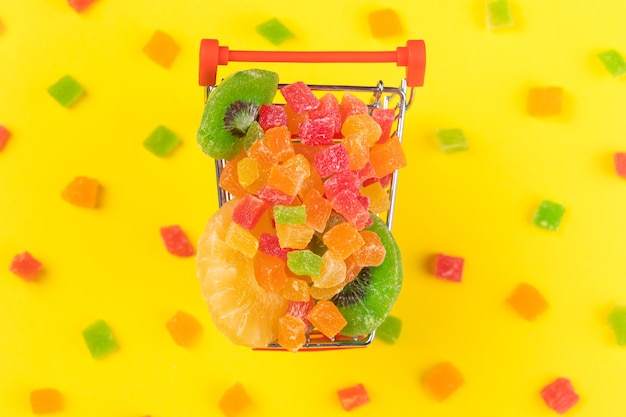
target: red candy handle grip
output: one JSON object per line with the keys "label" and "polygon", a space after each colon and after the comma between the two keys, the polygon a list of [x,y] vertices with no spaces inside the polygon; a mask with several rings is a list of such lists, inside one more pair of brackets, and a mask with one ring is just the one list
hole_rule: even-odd
{"label": "red candy handle grip", "polygon": [[399,66],[405,66],[407,86],[412,87],[422,86],[424,81],[425,65],[425,44],[423,40],[408,40],[405,47],[397,47],[396,51],[376,51],[372,52],[344,51],[258,51],[229,50],[227,46],[220,46],[216,39],[203,39],[200,46],[199,75],[199,85],[204,86],[212,86],[216,84],[217,69],[218,65],[226,65],[230,62],[281,62],[304,63],[395,63]]}

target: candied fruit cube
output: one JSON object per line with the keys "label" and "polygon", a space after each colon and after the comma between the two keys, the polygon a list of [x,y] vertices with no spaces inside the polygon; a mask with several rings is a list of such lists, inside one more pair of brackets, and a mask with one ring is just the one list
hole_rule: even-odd
{"label": "candied fruit cube", "polygon": [[157,29],[152,35],[148,42],[144,46],[143,51],[153,62],[165,68],[169,68],[179,53],[180,47],[170,35]]}
{"label": "candied fruit cube", "polygon": [[312,276],[320,276],[321,268],[323,262],[322,257],[313,253],[311,250],[294,250],[287,253],[287,265],[290,271],[297,275]]}
{"label": "candied fruit cube", "polygon": [[400,335],[402,327],[402,320],[397,317],[389,315],[385,319],[381,325],[376,329],[375,336],[379,339],[388,344],[392,345],[396,343]]}
{"label": "candied fruit cube", "polygon": [[626,74],[626,62],[622,56],[619,52],[613,49],[609,49],[597,55],[608,72],[614,77],[619,77]]}
{"label": "candied fruit cube", "polygon": [[179,225],[170,225],[172,226],[160,227],[160,234],[167,251],[172,254],[181,257],[190,257],[195,254],[195,250],[184,231],[183,231]]}
{"label": "candied fruit cube", "polygon": [[316,304],[308,313],[308,319],[320,332],[330,339],[333,339],[345,326],[347,322],[335,304],[327,300],[319,300]]}
{"label": "candied fruit cube", "polygon": [[32,282],[36,280],[42,268],[42,264],[36,259],[27,251],[26,251],[21,254],[16,255],[13,259],[9,268],[10,271],[22,279],[27,282]]}
{"label": "candied fruit cube", "polygon": [[264,139],[256,141],[249,147],[247,151],[247,155],[258,163],[259,168],[262,170],[268,169],[278,162],[275,155],[268,146],[267,143]]}
{"label": "candied fruit cube", "polygon": [[[280,295],[291,302],[290,304],[294,302],[307,302],[310,298],[309,285],[307,281],[298,278],[288,277],[287,282],[280,292]],[[291,314],[288,308],[288,314]],[[306,318],[306,314],[304,317]]]}
{"label": "candied fruit cube", "polygon": [[350,162],[348,152],[344,144],[342,143],[337,143],[326,148],[315,155],[314,162],[315,167],[320,177],[325,178],[335,173],[348,170]]}
{"label": "candied fruit cube", "polygon": [[289,224],[293,225],[298,224],[304,224],[306,220],[306,207],[301,205],[302,206],[289,206],[277,205],[273,207],[274,221],[278,224]]}
{"label": "candied fruit cube", "polygon": [[382,133],[382,130],[379,124],[367,113],[361,113],[348,116],[345,120],[342,126],[341,131],[344,137],[353,136],[360,136],[364,138],[367,144],[371,147],[379,140]]}
{"label": "candied fruit cube", "polygon": [[361,185],[361,182],[357,173],[349,170],[348,170],[337,173],[329,178],[323,183],[324,193],[327,199],[332,199],[341,192],[348,192],[355,196],[358,196]]}
{"label": "candied fruit cube", "polygon": [[346,92],[342,97],[339,108],[342,123],[350,116],[355,114],[368,113],[368,107],[362,100],[355,96]]}
{"label": "candied fruit cube", "polygon": [[436,134],[439,145],[442,152],[447,153],[453,153],[467,150],[469,148],[464,132],[460,129],[454,128],[452,129],[437,129]]}
{"label": "candied fruit cube", "polygon": [[2,151],[6,145],[7,142],[11,135],[10,131],[4,126],[0,124],[0,151]]}
{"label": "candied fruit cube", "polygon": [[377,266],[381,265],[385,258],[386,254],[386,250],[380,238],[377,233],[368,230],[364,230],[359,232],[364,242],[364,244],[352,254],[356,263],[362,266]]}
{"label": "candied fruit cube", "polygon": [[93,359],[98,359],[102,358],[119,349],[117,343],[110,328],[106,322],[102,320],[97,320],[82,331],[83,338]]}
{"label": "candied fruit cube", "polygon": [[323,263],[321,264],[320,276],[312,276],[313,285],[319,288],[329,288],[334,287],[344,282],[346,274],[346,265],[342,257],[334,251],[328,250],[322,256]]}
{"label": "candied fruit cube", "polygon": [[545,299],[537,289],[529,284],[525,283],[521,283],[516,288],[507,301],[521,316],[530,321],[534,320],[542,314],[547,309],[548,305],[547,301]]}
{"label": "candied fruit cube", "polygon": [[296,353],[306,342],[306,336],[305,332],[307,327],[303,320],[288,314],[278,319],[278,342],[283,348]]}
{"label": "candied fruit cube", "polygon": [[622,346],[626,344],[626,305],[620,304],[616,304],[613,308],[608,317],[608,324],[613,330],[616,338],[617,344]]}
{"label": "candied fruit cube", "polygon": [[177,147],[180,142],[179,137],[173,132],[165,126],[160,125],[155,128],[143,142],[143,146],[152,153],[157,156],[163,157],[168,155]]}
{"label": "candied fruit cube", "polygon": [[63,396],[59,390],[52,388],[40,388],[42,389],[37,389],[30,392],[30,401],[31,411],[35,414],[39,415],[42,414],[47,414],[59,412],[63,410]]}
{"label": "candied fruit cube", "polygon": [[323,241],[329,250],[333,251],[339,255],[343,259],[345,259],[363,246],[365,242],[362,236],[356,228],[351,224],[347,222],[343,222],[336,225],[326,232],[323,236]]}
{"label": "candied fruit cube", "polygon": [[233,221],[229,226],[224,239],[226,244],[231,248],[241,253],[248,258],[252,259],[258,251],[258,240],[250,231],[240,226]]}
{"label": "candied fruit cube", "polygon": [[98,180],[82,176],[77,176],[65,187],[61,194],[62,198],[69,203],[79,207],[90,208],[94,208],[97,206],[100,186]]}
{"label": "candied fruit cube", "polygon": [[374,145],[370,150],[370,161],[378,178],[382,178],[393,173],[397,169],[401,168],[407,165],[407,161],[401,144],[397,136],[394,137],[381,144]]}
{"label": "candied fruit cube", "polygon": [[333,197],[331,201],[331,207],[339,214],[344,217],[346,221],[353,225],[358,230],[362,230],[371,225],[373,221],[367,209],[363,205],[357,196],[350,190],[343,190]]}
{"label": "candied fruit cube", "polygon": [[68,0],[68,4],[78,13],[80,13],[87,9],[89,6],[95,2],[95,0]]}
{"label": "candied fruit cube", "polygon": [[507,0],[495,0],[486,2],[486,21],[487,29],[491,30],[506,27],[512,26],[514,23],[509,5]]}
{"label": "candied fruit cube", "polygon": [[282,259],[258,251],[254,258],[254,268],[256,281],[262,288],[271,293],[279,293],[284,288],[288,281],[288,277],[285,270],[286,264]]}
{"label": "candied fruit cube", "polygon": [[258,122],[262,129],[265,131],[271,128],[282,126],[287,127],[287,115],[283,106],[277,105],[262,104],[259,109],[259,113]]}
{"label": "candied fruit cube", "polygon": [[65,75],[49,87],[47,91],[62,107],[69,107],[77,101],[84,93],[83,87],[70,75]]}
{"label": "candied fruit cube", "polygon": [[342,122],[341,115],[339,109],[339,102],[333,93],[326,93],[319,99],[320,103],[316,109],[311,110],[308,114],[311,119],[330,118],[327,124],[333,126],[334,135],[340,133]]}
{"label": "candied fruit cube", "polygon": [[246,194],[236,205],[233,209],[232,220],[240,226],[248,230],[253,230],[267,209],[267,202],[251,194]]}
{"label": "candied fruit cube", "polygon": [[267,146],[274,155],[277,162],[282,163],[295,155],[290,132],[286,126],[277,126],[269,129],[265,131],[265,136],[264,141],[266,142]]}
{"label": "candied fruit cube", "polygon": [[276,224],[276,232],[279,240],[280,246],[284,248],[303,249],[307,247],[314,233],[314,230],[306,224]]}
{"label": "candied fruit cube", "polygon": [[303,202],[306,212],[306,224],[317,232],[323,232],[329,217],[332,210],[330,203],[317,189],[312,188],[306,195]]}
{"label": "candied fruit cube", "polygon": [[441,253],[436,255],[435,260],[435,269],[434,273],[436,277],[445,279],[454,282],[461,282],[462,280],[464,265],[464,258],[446,255]]}
{"label": "candied fruit cube", "polygon": [[425,377],[424,383],[430,392],[437,400],[441,402],[445,400],[459,388],[464,384],[464,379],[460,371],[454,365],[449,362],[444,362],[439,364],[429,371]]}
{"label": "candied fruit cube", "polygon": [[309,146],[325,145],[329,145],[333,144],[333,139],[335,132],[333,121],[330,117],[324,117],[322,118],[310,118],[299,124],[298,134],[302,143]]}
{"label": "candied fruit cube", "polygon": [[623,177],[621,178],[626,178],[626,152],[617,152],[614,154],[614,158],[615,170],[618,176]]}
{"label": "candied fruit cube", "polygon": [[294,249],[288,248],[283,248],[280,246],[279,239],[277,235],[263,232],[259,237],[259,250],[264,253],[272,256],[277,257],[285,261],[287,260],[287,253]]}
{"label": "candied fruit cube", "polygon": [[227,161],[221,172],[219,180],[219,187],[228,192],[235,197],[240,198],[246,195],[247,191],[242,187],[238,178],[238,168],[237,170],[238,163],[245,155],[243,152],[231,160]]}
{"label": "candied fruit cube", "polygon": [[391,135],[391,131],[395,120],[395,110],[391,108],[385,109],[380,108],[376,108],[372,110],[371,117],[378,123],[381,128],[381,134],[377,142],[382,143],[389,139]]}
{"label": "candied fruit cube", "polygon": [[366,404],[370,401],[368,394],[363,384],[356,384],[356,385],[338,390],[337,393],[341,404],[344,410],[349,411],[355,408],[362,406]]}
{"label": "candied fruit cube", "polygon": [[561,113],[563,96],[563,88],[559,87],[552,86],[548,87],[538,87],[530,88],[528,92],[527,103],[527,111],[530,116],[546,116],[557,115]]}
{"label": "candied fruit cube", "polygon": [[570,380],[566,378],[560,377],[555,380],[546,386],[541,391],[541,395],[545,403],[553,410],[560,414],[563,414],[576,404],[579,399],[579,395],[575,392],[572,384]]}
{"label": "candied fruit cube", "polygon": [[222,413],[227,417],[236,417],[240,414],[252,404],[252,401],[241,383],[238,381],[235,385],[227,389],[219,400],[218,405]]}
{"label": "candied fruit cube", "polygon": [[237,162],[237,175],[240,185],[245,189],[246,189],[255,183],[260,177],[259,166],[257,162],[251,158],[245,157]]}
{"label": "candied fruit cube", "polygon": [[299,131],[299,126],[304,122],[310,118],[309,113],[307,112],[300,114],[296,113],[288,104],[285,104],[284,108],[287,115],[287,121],[288,127],[292,135],[298,135]]}
{"label": "candied fruit cube", "polygon": [[370,202],[369,210],[375,214],[382,213],[386,211],[390,208],[390,199],[388,193],[382,186],[380,182],[376,181],[362,188],[361,193],[364,196],[368,197]]}
{"label": "candied fruit cube", "polygon": [[290,196],[296,196],[305,180],[310,176],[310,170],[308,162],[304,156],[300,155],[295,155],[283,164],[272,166],[267,181],[267,185],[273,187]]}
{"label": "candied fruit cube", "polygon": [[254,143],[263,139],[265,135],[264,130],[258,122],[255,119],[250,125],[246,133],[242,139],[244,146],[246,152],[248,152],[250,148]]}
{"label": "candied fruit cube", "polygon": [[166,323],[166,327],[169,333],[176,344],[182,347],[190,347],[197,341],[202,331],[202,326],[196,318],[188,313],[178,310]]}
{"label": "candied fruit cube", "polygon": [[368,164],[370,156],[369,155],[369,148],[365,136],[347,136],[344,140],[344,145],[348,153],[349,161],[349,169],[357,171],[364,168]]}
{"label": "candied fruit cube", "polygon": [[258,197],[267,202],[273,205],[280,204],[285,205],[289,205],[294,201],[295,195],[291,195],[287,194],[280,190],[268,184],[264,184],[258,193]]}
{"label": "candied fruit cube", "polygon": [[311,326],[311,323],[308,319],[308,314],[313,307],[314,307],[316,303],[314,299],[309,296],[307,291],[307,299],[300,301],[289,301],[286,313],[290,315],[298,318],[302,320],[305,324],[308,332]]}
{"label": "candied fruit cube", "polygon": [[320,103],[318,98],[313,93],[309,86],[301,81],[300,81],[286,85],[280,88],[280,91],[289,107],[294,111],[299,114],[305,113],[318,107]]}
{"label": "candied fruit cube", "polygon": [[256,28],[257,33],[266,39],[274,45],[278,46],[287,40],[293,38],[294,34],[279,20],[276,18],[272,18],[268,20],[257,25]]}
{"label": "candied fruit cube", "polygon": [[387,8],[389,9],[375,10],[368,15],[368,21],[372,34],[373,38],[386,38],[403,34],[404,32],[403,26],[399,16],[395,10]]}
{"label": "candied fruit cube", "polygon": [[565,212],[565,208],[563,205],[547,200],[543,200],[540,204],[533,218],[533,224],[538,227],[551,231],[558,231],[561,222]]}

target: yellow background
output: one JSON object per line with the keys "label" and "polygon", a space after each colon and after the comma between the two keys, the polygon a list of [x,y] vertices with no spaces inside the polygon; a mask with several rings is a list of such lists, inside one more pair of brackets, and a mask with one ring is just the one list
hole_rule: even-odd
{"label": "yellow background", "polygon": [[[344,416],[335,391],[360,382],[366,386],[372,402],[351,413],[362,416],[398,415],[447,416],[555,416],[539,397],[540,388],[560,376],[569,378],[582,399],[567,415],[617,417],[626,410],[626,349],[618,346],[605,318],[615,302],[626,302],[626,182],[614,174],[612,153],[626,150],[626,77],[613,79],[595,55],[611,47],[626,55],[625,3],[621,1],[510,0],[516,26],[491,32],[485,28],[484,0],[342,2],[319,0],[301,7],[284,0],[253,1],[100,0],[79,16],[62,0],[3,1],[0,7],[0,121],[14,133],[0,157],[0,266],[0,341],[0,416],[29,416],[28,393],[35,388],[55,387],[65,395],[64,416],[220,416],[217,402],[225,390],[240,380],[254,402],[243,416]],[[428,57],[426,85],[418,91],[406,119],[405,146],[410,165],[401,172],[394,233],[404,254],[405,286],[392,313],[403,320],[402,336],[394,347],[378,342],[363,350],[295,354],[253,351],[232,345],[213,328],[198,290],[193,259],[179,259],[165,252],[158,227],[179,223],[194,242],[217,205],[213,164],[195,145],[195,133],[202,109],[203,91],[197,84],[197,49],[201,38],[216,38],[233,49],[288,50],[393,50],[407,39],[425,39]],[[380,80],[397,85],[404,71],[391,65],[323,66],[277,65],[282,81],[373,84]],[[467,383],[444,403],[437,403],[422,385],[423,375],[440,361],[452,361],[463,374]],[[551,305],[535,323],[523,320],[504,301],[520,281],[536,285]],[[525,112],[525,97],[529,87],[551,85],[565,88],[563,114],[548,118],[531,118]],[[97,178],[102,184],[101,206],[95,210],[79,209],[60,199],[60,191],[78,174]],[[120,345],[119,351],[102,360],[91,359],[80,332],[95,319],[106,319]],[[192,314],[205,326],[200,342],[189,350],[172,342],[164,324],[179,308]],[[140,50],[156,29],[170,33],[182,50],[168,71],[151,62]],[[367,21],[369,12],[391,6],[401,15],[405,34],[382,40],[372,38]],[[463,284],[435,279],[426,267],[428,259],[438,251],[467,259]],[[143,139],[161,123],[181,137],[183,143],[167,158],[157,158],[142,147]],[[532,226],[533,212],[543,199],[555,200],[568,208],[560,231],[551,233]],[[46,88],[67,73],[86,88],[86,95],[68,110],[48,97]],[[28,249],[45,267],[39,283],[25,283],[7,270],[13,256]],[[463,128],[471,150],[449,156],[439,151],[434,133],[437,128]],[[277,16],[296,36],[277,48],[255,33],[255,25]],[[222,76],[240,67],[235,65],[220,69]]]}

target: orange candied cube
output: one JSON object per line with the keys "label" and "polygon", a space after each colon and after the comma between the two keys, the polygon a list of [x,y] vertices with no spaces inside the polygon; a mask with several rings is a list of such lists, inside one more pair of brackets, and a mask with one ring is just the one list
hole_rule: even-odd
{"label": "orange candied cube", "polygon": [[262,288],[271,293],[277,293],[283,289],[288,281],[288,277],[286,273],[286,264],[282,259],[257,251],[257,252],[254,258],[254,271],[257,282]]}
{"label": "orange candied cube", "polygon": [[202,331],[202,326],[195,317],[183,311],[180,310],[175,313],[175,315],[166,322],[166,327],[174,341],[178,345],[182,347],[189,347],[193,345]]}
{"label": "orange candied cube", "polygon": [[464,379],[461,373],[455,366],[448,362],[443,362],[438,365],[427,374],[424,380],[425,385],[434,397],[439,401],[443,401],[464,384]]}
{"label": "orange candied cube", "polygon": [[291,134],[286,126],[279,126],[277,127],[271,128],[265,131],[265,136],[264,140],[267,146],[274,155],[277,161],[280,163],[284,162],[295,154],[294,148],[291,139]]}
{"label": "orange candied cube", "polygon": [[231,248],[242,253],[245,257],[252,259],[257,252],[259,243],[257,238],[249,231],[234,222],[232,222],[229,226],[225,236],[225,243]]}
{"label": "orange candied cube", "polygon": [[267,144],[264,140],[256,140],[250,147],[247,152],[248,156],[257,162],[260,170],[269,170],[273,165],[277,163],[276,157]]}
{"label": "orange candied cube", "polygon": [[365,140],[368,146],[372,146],[379,140],[382,130],[379,124],[367,113],[362,113],[349,116],[346,118],[341,128],[341,132],[344,137],[355,136],[363,137]]}
{"label": "orange candied cube", "polygon": [[290,301],[301,302],[307,302],[310,298],[309,284],[305,280],[293,277],[288,277],[287,282],[284,286],[280,292],[281,296]]}
{"label": "orange candied cube", "polygon": [[378,38],[384,38],[402,34],[404,30],[400,19],[397,13],[391,9],[384,9],[371,12],[368,16],[368,21],[373,37]]}
{"label": "orange candied cube", "polygon": [[563,95],[563,89],[560,87],[536,87],[534,88],[530,88],[528,92],[527,103],[527,111],[530,116],[545,116],[556,115],[561,112]]}
{"label": "orange candied cube", "polygon": [[333,251],[329,250],[322,255],[323,261],[320,274],[318,277],[312,277],[313,282],[315,287],[322,288],[330,288],[338,286],[344,282],[346,275],[346,265],[342,257]]}
{"label": "orange candied cube", "polygon": [[267,184],[277,189],[290,196],[294,196],[297,195],[305,179],[309,177],[310,173],[310,168],[306,159],[301,155],[296,155],[288,160],[282,165],[273,165],[267,179]]}
{"label": "orange candied cube", "polygon": [[346,269],[346,277],[344,283],[344,285],[350,282],[356,278],[362,270],[363,266],[359,264],[356,260],[355,253],[345,259]]}
{"label": "orange candied cube", "polygon": [[360,233],[365,243],[352,255],[357,264],[363,266],[379,266],[384,261],[386,254],[386,250],[380,238],[377,233],[367,230],[360,231]]}
{"label": "orange candied cube", "polygon": [[299,190],[298,195],[302,201],[310,190],[314,189],[319,190],[320,194],[324,194],[324,189],[323,182],[321,178],[315,169],[310,170],[310,175],[303,181]]}
{"label": "orange candied cube", "polygon": [[95,208],[98,202],[99,188],[99,183],[97,180],[82,176],[78,176],[67,185],[61,194],[62,198],[68,202],[76,206],[88,208]]}
{"label": "orange candied cube", "polygon": [[224,190],[230,193],[237,198],[241,198],[247,194],[246,190],[240,184],[238,176],[238,162],[245,157],[245,153],[242,152],[235,158],[227,162],[221,172],[219,180],[219,186]]}
{"label": "orange candied cube", "polygon": [[298,135],[299,131],[299,127],[301,123],[309,119],[308,113],[304,113],[300,114],[296,113],[288,104],[285,104],[284,108],[287,116],[288,128],[292,135]]}
{"label": "orange candied cube", "polygon": [[370,203],[369,210],[376,214],[382,213],[388,210],[390,206],[390,200],[388,192],[384,189],[379,181],[375,181],[361,189],[361,194],[364,196],[369,198]]}
{"label": "orange candied cube", "polygon": [[534,320],[542,314],[547,309],[548,304],[544,297],[539,292],[536,288],[526,283],[520,283],[508,299],[507,301],[521,316],[530,321]]}
{"label": "orange candied cube", "polygon": [[146,45],[144,46],[143,51],[151,60],[165,68],[169,68],[176,57],[180,49],[178,45],[170,35],[159,30],[156,30]]}
{"label": "orange candied cube", "polygon": [[236,384],[225,391],[218,404],[219,408],[226,417],[236,417],[244,410],[251,405],[252,401],[240,382],[237,382]]}
{"label": "orange candied cube", "polygon": [[349,159],[349,170],[358,170],[364,168],[369,160],[369,146],[365,137],[363,136],[350,135],[345,138],[343,142],[347,150]]}
{"label": "orange candied cube", "polygon": [[334,226],[323,235],[322,239],[325,245],[331,250],[335,252],[345,259],[365,244],[365,242],[357,229],[350,223],[343,222]]}
{"label": "orange candied cube", "polygon": [[313,236],[314,230],[306,224],[276,224],[276,233],[279,239],[280,248],[303,249],[307,247]]}
{"label": "orange candied cube", "polygon": [[57,389],[49,388],[44,388],[31,391],[30,396],[30,401],[31,409],[34,414],[46,414],[61,411],[63,407],[63,399],[61,394]]}
{"label": "orange candied cube", "polygon": [[332,210],[330,202],[326,199],[323,196],[317,189],[313,188],[306,194],[303,203],[306,209],[306,224],[318,232],[322,233],[325,229],[327,222]]}
{"label": "orange candied cube", "polygon": [[293,352],[295,352],[301,348],[306,342],[306,336],[305,332],[307,327],[303,320],[288,314],[278,319],[278,343],[284,348]]}
{"label": "orange candied cube", "polygon": [[324,300],[320,300],[316,304],[309,312],[307,317],[312,324],[323,334],[330,339],[334,338],[341,330],[347,324],[346,320],[338,309],[335,304],[330,301]]}
{"label": "orange candied cube", "polygon": [[382,178],[389,174],[393,173],[397,169],[401,168],[407,165],[407,161],[400,142],[397,136],[395,136],[383,143],[374,145],[370,150],[370,161],[374,169],[377,178]]}

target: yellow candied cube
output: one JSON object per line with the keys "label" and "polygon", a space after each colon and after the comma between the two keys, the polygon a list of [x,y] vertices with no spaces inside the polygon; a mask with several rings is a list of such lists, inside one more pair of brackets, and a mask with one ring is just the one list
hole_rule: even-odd
{"label": "yellow candied cube", "polygon": [[233,222],[229,226],[225,238],[225,243],[233,249],[240,252],[248,258],[253,258],[257,252],[259,243],[256,237],[251,232]]}
{"label": "yellow candied cube", "polygon": [[368,197],[370,201],[369,210],[376,214],[382,213],[388,210],[390,206],[390,201],[389,196],[387,192],[378,181],[377,181],[362,188],[361,193],[364,196]]}
{"label": "yellow candied cube", "polygon": [[260,176],[259,167],[257,162],[249,157],[243,157],[237,164],[237,173],[240,185],[244,188],[246,188],[253,184]]}
{"label": "yellow candied cube", "polygon": [[314,231],[312,228],[305,224],[276,224],[276,231],[281,248],[301,249],[305,249],[313,237]]}

